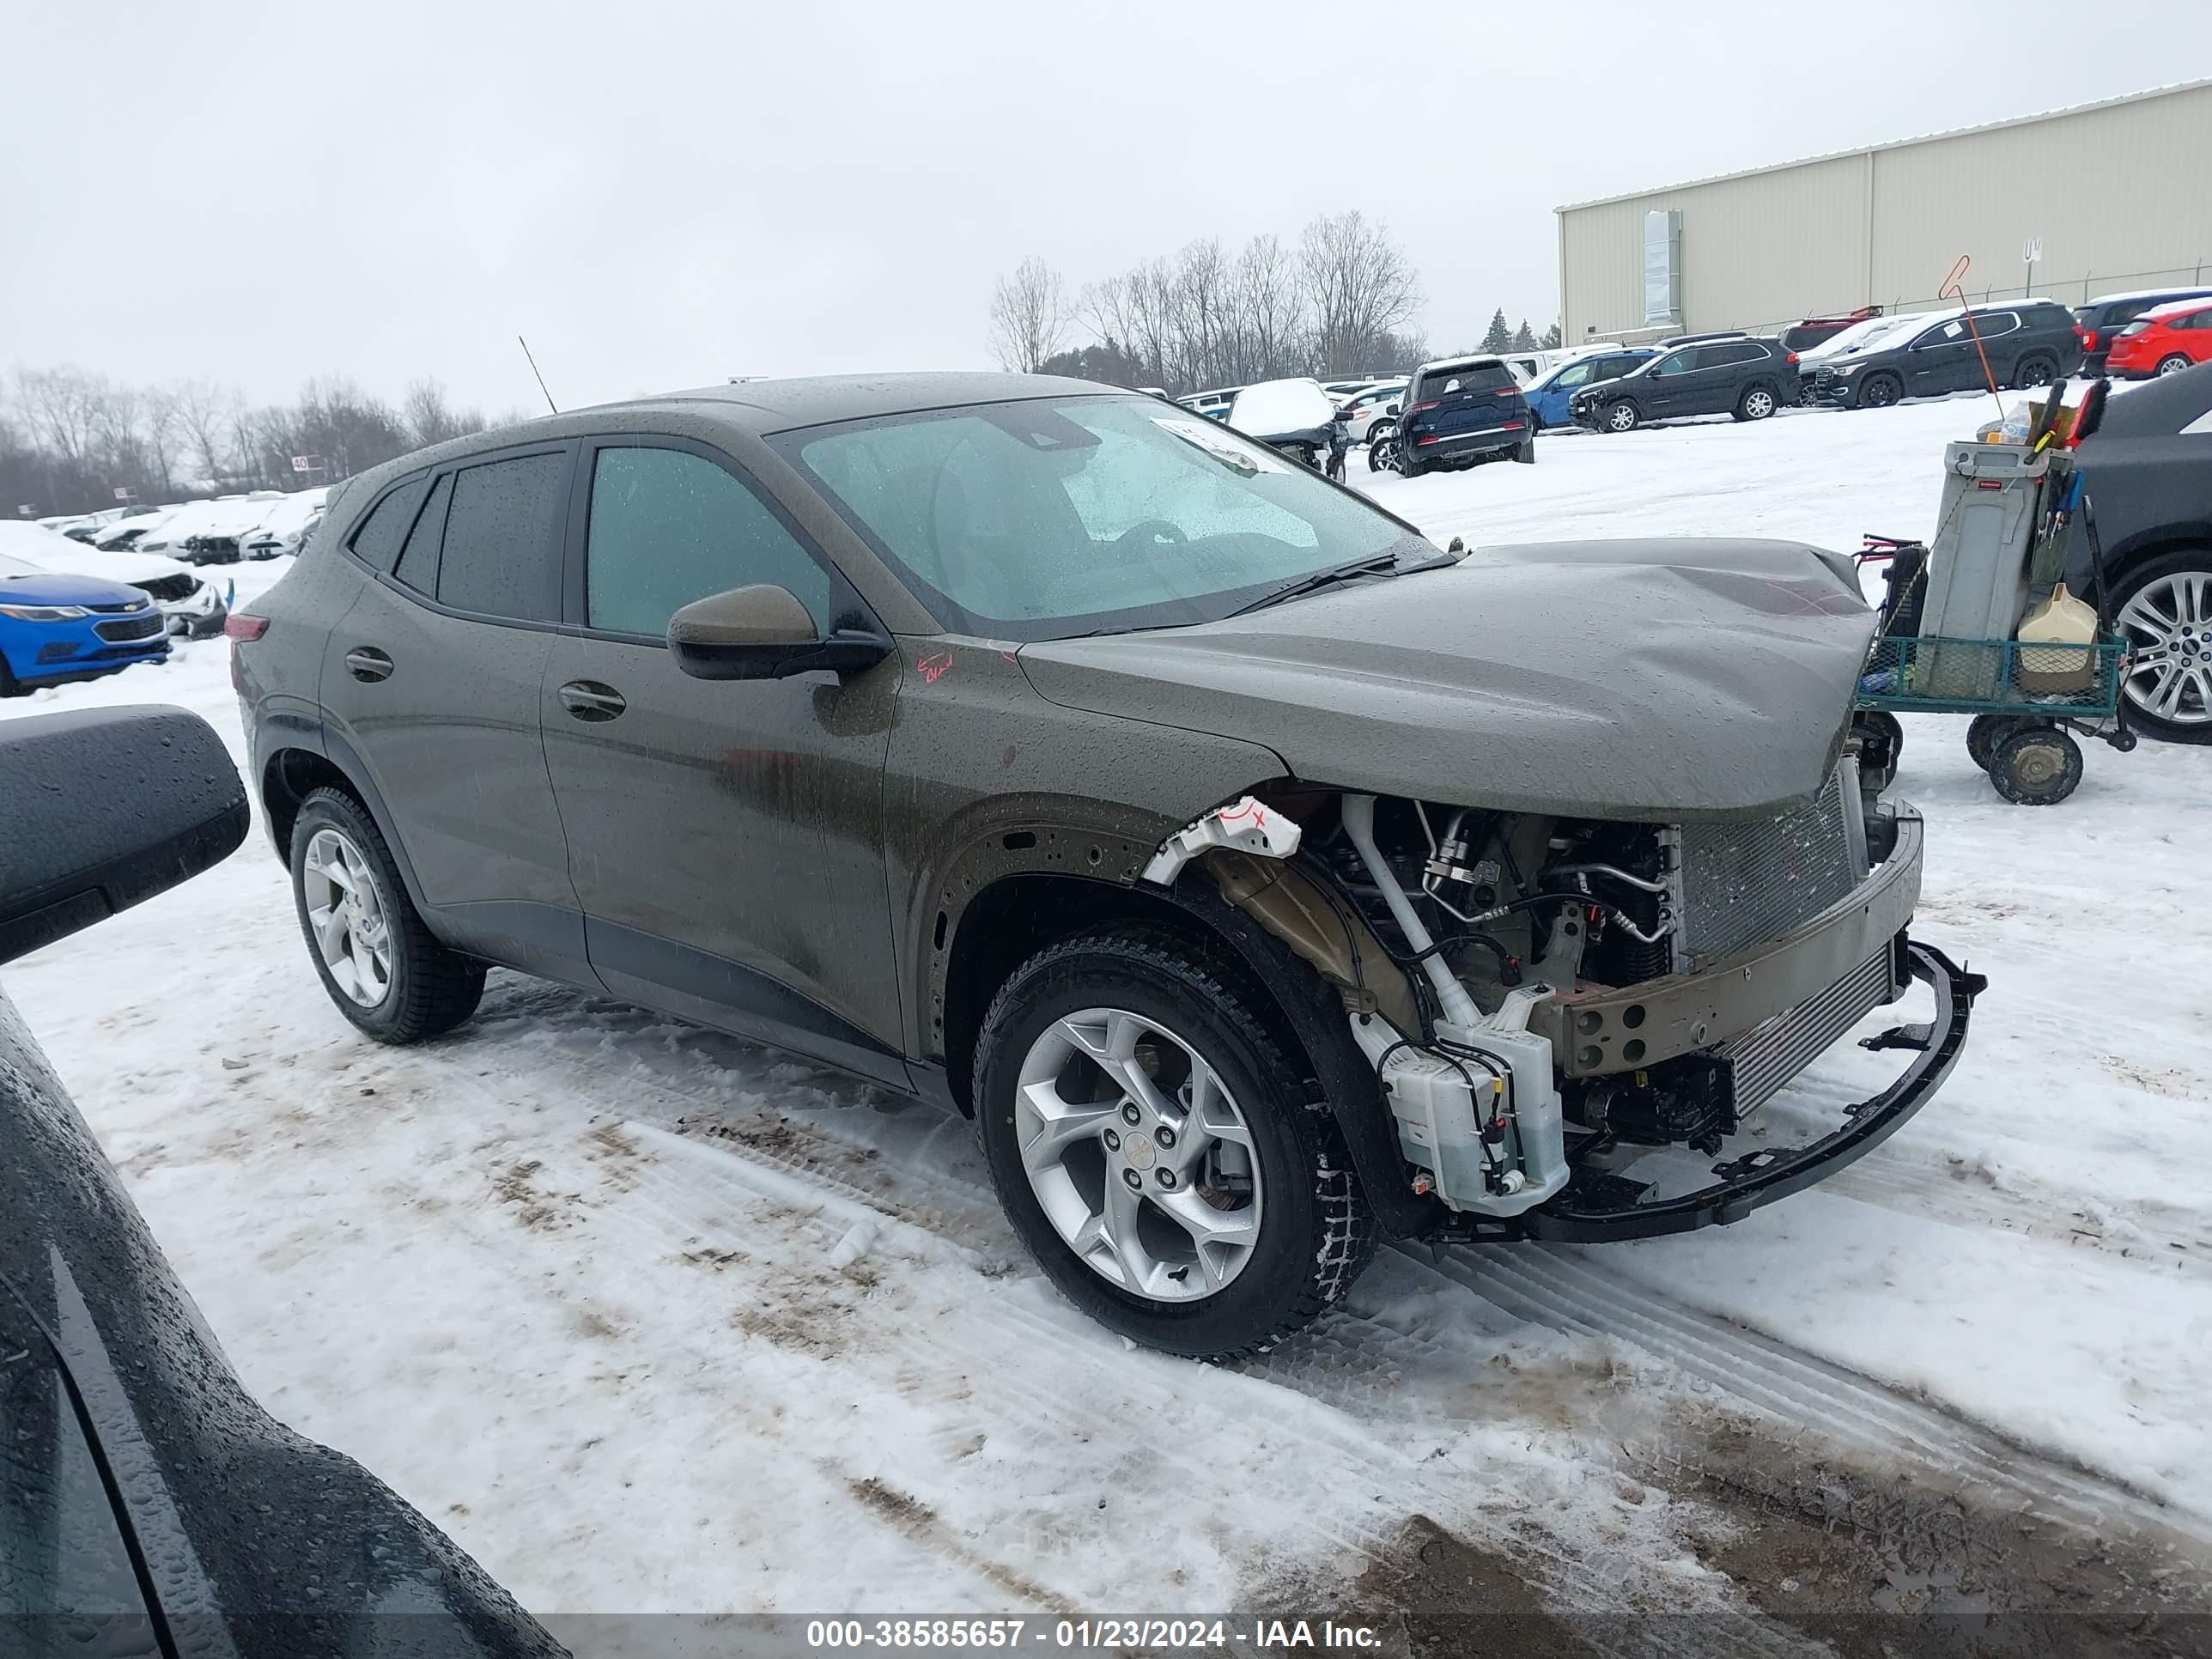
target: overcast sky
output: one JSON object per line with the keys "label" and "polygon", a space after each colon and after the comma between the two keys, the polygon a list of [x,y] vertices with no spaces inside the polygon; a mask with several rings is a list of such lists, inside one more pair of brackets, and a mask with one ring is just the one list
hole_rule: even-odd
{"label": "overcast sky", "polygon": [[2212,76],[2212,3],[2007,3],[1975,11],[1866,0],[1810,9],[1723,0],[1511,5],[1418,0],[1350,4],[793,0],[523,5],[0,0],[0,366],[73,363],[130,380],[218,376],[260,401],[289,395],[306,375],[338,371],[387,396],[425,373],[489,412],[535,404],[518,331],[564,405],[747,374],[988,365],[985,311],[994,276],[1035,253],[1079,285],[1200,236],[1294,235],[1313,215],[1354,206],[1385,222],[1413,258],[1428,298],[1421,321],[1439,349],[1473,343],[1498,306],[1541,327],[1557,313],[1556,204]]}

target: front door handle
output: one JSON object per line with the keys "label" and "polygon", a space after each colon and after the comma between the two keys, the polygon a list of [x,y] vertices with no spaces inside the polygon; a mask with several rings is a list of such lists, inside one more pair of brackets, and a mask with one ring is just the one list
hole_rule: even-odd
{"label": "front door handle", "polygon": [[580,720],[597,723],[613,720],[623,713],[627,706],[625,699],[614,688],[596,681],[574,681],[562,684],[557,690],[558,698],[568,713]]}
{"label": "front door handle", "polygon": [[395,664],[387,654],[373,647],[359,647],[348,652],[343,659],[349,673],[357,680],[372,683],[385,680],[393,672]]}

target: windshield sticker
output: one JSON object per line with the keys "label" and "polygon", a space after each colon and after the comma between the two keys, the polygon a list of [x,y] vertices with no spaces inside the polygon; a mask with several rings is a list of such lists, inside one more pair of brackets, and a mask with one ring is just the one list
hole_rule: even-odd
{"label": "windshield sticker", "polygon": [[1188,418],[1152,416],[1153,424],[1203,451],[1243,476],[1250,477],[1262,471],[1285,472],[1290,470],[1287,461],[1250,445],[1205,417]]}

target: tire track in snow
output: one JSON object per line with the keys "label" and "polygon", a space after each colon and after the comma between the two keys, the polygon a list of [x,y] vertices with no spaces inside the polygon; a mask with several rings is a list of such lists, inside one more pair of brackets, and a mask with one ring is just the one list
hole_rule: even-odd
{"label": "tire track in snow", "polygon": [[[1839,1458],[1884,1481],[1894,1475],[1929,1495],[1918,1501],[1887,1489],[1874,1528],[1888,1534],[1904,1516],[1951,1501],[1985,1514],[2021,1515],[2094,1539],[2120,1532],[2150,1550],[2202,1559],[2212,1530],[2099,1474],[2062,1466],[1948,1412],[1764,1336],[1695,1311],[1549,1246],[1407,1247],[1400,1256],[1520,1321],[1646,1355],[1688,1377],[1712,1405],[1760,1425],[1763,1443],[1829,1492],[1846,1483],[1833,1468]],[[690,1093],[659,1076],[592,1054],[580,1068],[601,1072],[633,1091],[629,1107],[684,1123],[680,1138],[837,1191],[848,1200],[1030,1272],[988,1190],[943,1170],[884,1166],[871,1147],[786,1116],[764,1134],[725,1121],[749,1115],[731,1100]],[[1242,1370],[1377,1425],[1437,1419],[1433,1401],[1404,1401],[1394,1386],[1398,1371],[1419,1365],[1432,1373],[1453,1364],[1450,1351],[1342,1312]],[[1737,1482],[1699,1443],[1656,1434],[1645,1422],[1599,1454],[1662,1487]],[[1526,1562],[1526,1534],[1498,1532],[1469,1518],[1450,1491],[1437,1493],[1435,1514]],[[1562,1607],[1618,1611],[1620,1585],[1557,1582],[1537,1571]],[[1368,1534],[1328,1540],[1378,1559],[1389,1539]],[[1866,1506],[1846,1504],[1826,1521],[1860,1525]],[[1455,1425],[1499,1420],[1494,1413],[1442,1413]],[[1931,1185],[1900,1182],[1899,1202]],[[1056,1328],[1040,1339],[1065,1343],[1066,1333]]]}
{"label": "tire track in snow", "polygon": [[[1304,1534],[1309,1557],[1353,1556],[1369,1565],[1393,1562],[1406,1519],[1417,1513],[1516,1562],[1558,1610],[1602,1621],[1632,1607],[1669,1606],[1694,1613],[1718,1653],[1778,1656],[1802,1651],[1802,1638],[1736,1604],[1722,1580],[1699,1583],[1609,1547],[1587,1552],[1534,1523],[1525,1510],[1486,1504],[1482,1471],[1417,1461],[1304,1389],[1311,1404],[1299,1412],[1265,1412],[1267,1433],[1281,1443],[1261,1465],[1224,1471],[1203,1448],[1249,1439],[1256,1414],[1230,1389],[1220,1405],[1194,1405],[1194,1394],[1233,1375],[1138,1351],[1123,1358],[1121,1346],[1056,1303],[1048,1314],[1011,1295],[947,1310],[896,1334],[879,1354],[859,1344],[836,1356],[908,1397],[973,1401],[975,1432],[1018,1429],[1039,1445],[1100,1437],[1115,1419],[1187,1424],[1194,1410],[1213,1417],[1206,1431],[1132,1437],[1125,1454],[1200,1491],[1231,1485],[1269,1517],[1269,1528]],[[889,1222],[901,1253],[955,1261],[969,1273],[993,1267],[988,1255],[913,1217],[940,1213],[939,1206],[888,1200],[836,1170],[854,1152],[784,1121],[807,1148],[770,1136],[680,1134],[640,1118],[621,1123],[619,1131],[661,1157],[625,1170],[619,1190],[591,1211],[591,1224],[634,1239],[640,1253],[657,1261],[716,1245],[743,1251],[747,1236],[728,1224],[729,1189],[787,1208],[812,1209],[816,1237],[827,1252],[859,1225]],[[1041,1397],[1028,1379],[1039,1351],[1062,1351],[1097,1344],[1105,1363],[1090,1367],[1106,1395],[1063,1401]],[[542,1184],[582,1191],[596,1182],[586,1135],[572,1159],[545,1159]],[[637,1091],[682,1100],[688,1118],[702,1105],[648,1079],[623,1075],[635,1108]],[[1030,1537],[1035,1555],[1066,1558],[1073,1540]],[[693,1359],[735,1372],[731,1356],[693,1344]],[[983,1194],[995,1231],[1005,1235],[994,1200]]]}
{"label": "tire track in snow", "polygon": [[[2063,1465],[1954,1414],[1755,1332],[1688,1308],[1641,1284],[1614,1278],[1570,1248],[1527,1245],[1452,1247],[1437,1254],[1435,1268],[1488,1301],[1538,1323],[1641,1349],[1771,1419],[1827,1443],[1783,1447],[1811,1466],[1826,1452],[1845,1449],[1872,1471],[1893,1471],[1925,1485],[1932,1475],[1940,1492],[1983,1512],[2035,1517],[2095,1540],[2122,1534],[2154,1549],[2201,1561],[2212,1544],[2212,1524],[2138,1493],[2106,1475]],[[1661,1465],[1680,1455],[1680,1449],[1655,1445],[1645,1451]]]}
{"label": "tire track in snow", "polygon": [[1879,1152],[1830,1177],[1827,1190],[1899,1212],[1963,1226],[1987,1228],[2096,1252],[2143,1269],[2196,1278],[2212,1278],[2212,1236],[2202,1218],[2162,1206],[2118,1205],[2104,1206],[2080,1195],[2069,1197],[2011,1176],[1989,1176],[1965,1163],[1946,1169]]}

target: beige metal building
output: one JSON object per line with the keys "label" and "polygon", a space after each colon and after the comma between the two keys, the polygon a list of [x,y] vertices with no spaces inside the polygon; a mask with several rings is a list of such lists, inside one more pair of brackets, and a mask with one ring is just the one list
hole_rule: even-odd
{"label": "beige metal building", "polygon": [[1871,303],[1893,311],[1931,308],[1959,256],[1972,257],[1963,287],[1972,300],[2037,292],[2075,305],[2091,295],[2212,278],[2212,79],[2042,114],[1557,209],[1564,338],[1643,338],[1659,331],[1772,328],[1809,315],[1839,314]]}

